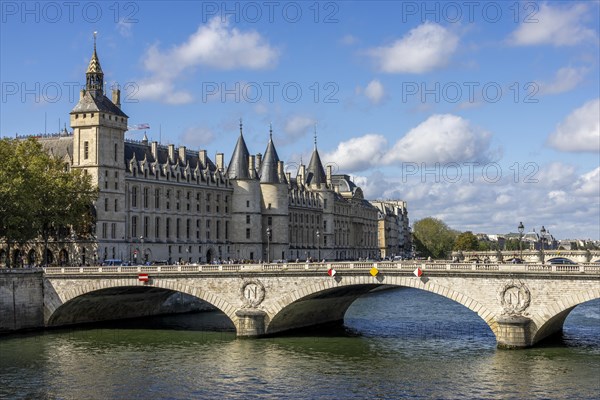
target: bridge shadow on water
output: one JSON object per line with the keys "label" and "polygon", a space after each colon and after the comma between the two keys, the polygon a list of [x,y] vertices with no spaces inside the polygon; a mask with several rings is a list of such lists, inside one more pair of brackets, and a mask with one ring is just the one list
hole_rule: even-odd
{"label": "bridge shadow on water", "polygon": [[[361,338],[418,344],[431,348],[440,345],[457,349],[466,347],[485,348],[491,349],[496,347],[496,339],[489,327],[477,314],[458,303],[433,293],[411,288],[388,286],[383,286],[374,291],[362,295],[352,303],[341,320],[314,326],[276,333],[268,337],[288,338]],[[171,330],[197,332],[221,332],[231,339],[235,338],[235,327],[229,318],[222,312],[208,306],[201,312],[185,312],[81,324],[75,326],[52,328],[58,331],[81,329]],[[600,299],[588,302],[576,307],[566,320],[562,332],[539,343],[538,347],[550,348],[557,347],[579,347],[600,349]],[[177,293],[170,298],[176,302],[181,294]]]}

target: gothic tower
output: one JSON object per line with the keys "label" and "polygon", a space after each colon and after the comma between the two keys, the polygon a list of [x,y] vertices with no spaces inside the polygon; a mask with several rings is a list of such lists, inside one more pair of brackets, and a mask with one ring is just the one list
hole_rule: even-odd
{"label": "gothic tower", "polygon": [[86,86],[81,91],[79,101],[70,114],[70,122],[73,129],[73,168],[82,168],[86,174],[91,175],[92,181],[99,189],[99,195],[96,205],[96,237],[98,245],[97,253],[94,258],[98,261],[109,258],[122,258],[128,253],[123,242],[125,235],[125,212],[126,208],[125,197],[124,135],[127,128],[128,117],[120,108],[120,89],[114,89],[112,93],[112,101],[104,95],[104,76],[96,50],[96,42],[94,33],[94,50],[86,74]]}
{"label": "gothic tower", "polygon": [[264,251],[267,252],[265,259],[269,260],[278,259],[285,259],[289,258],[289,226],[288,187],[286,178],[283,169],[283,162],[280,161],[272,139],[272,128],[271,126],[269,141],[261,164],[260,173],[261,200],[262,214]]}
{"label": "gothic tower", "polygon": [[232,241],[235,245],[233,256],[238,259],[259,260],[262,256],[262,242],[261,238],[262,230],[260,183],[256,172],[255,157],[249,154],[242,132],[242,122],[240,119],[240,134],[227,169],[227,176],[233,188],[231,222],[234,228],[231,233]]}

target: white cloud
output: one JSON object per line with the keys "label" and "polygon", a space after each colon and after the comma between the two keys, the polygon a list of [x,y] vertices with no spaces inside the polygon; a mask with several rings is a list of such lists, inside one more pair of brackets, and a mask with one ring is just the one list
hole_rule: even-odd
{"label": "white cloud", "polygon": [[589,101],[569,114],[557,127],[555,131],[550,135],[547,141],[550,146],[561,151],[576,152],[596,152],[600,151],[600,98]]}
{"label": "white cloud", "polygon": [[436,114],[412,129],[393,146],[383,157],[383,161],[388,164],[399,162],[419,162],[442,163],[476,161],[488,161],[492,158],[490,149],[491,133],[473,125],[467,120],[451,114]]}
{"label": "white cloud", "polygon": [[145,85],[140,84],[140,98],[163,101],[169,103],[181,103],[193,101],[191,95],[185,92],[177,91],[174,84],[185,72],[199,66],[209,67],[222,70],[243,69],[267,69],[276,65],[280,53],[274,48],[258,33],[254,31],[241,31],[236,28],[229,28],[229,21],[223,22],[217,16],[206,24],[200,26],[195,33],[189,36],[185,42],[174,46],[167,50],[161,50],[157,44],[150,46],[144,57],[144,66],[153,76],[139,80]]}
{"label": "white cloud", "polygon": [[315,119],[311,117],[298,115],[293,115],[295,116],[288,117],[284,124],[283,131],[289,135],[294,136],[303,135],[309,128],[313,128],[316,121]]}
{"label": "white cloud", "polygon": [[384,88],[380,81],[375,79],[370,82],[366,87],[364,91],[365,96],[369,99],[372,104],[377,104],[384,98],[385,94]]}
{"label": "white cloud", "polygon": [[387,146],[387,141],[384,136],[376,134],[368,134],[363,136],[350,139],[339,143],[337,147],[333,152],[325,153],[322,157],[325,161],[330,160],[334,160],[341,171],[352,172],[367,169],[372,165],[377,165]]}
{"label": "white cloud", "polygon": [[550,44],[556,46],[572,46],[588,40],[597,38],[596,32],[592,29],[585,27],[585,21],[590,12],[588,5],[584,3],[580,3],[570,4],[566,6],[551,6],[547,3],[543,3],[539,5],[539,11],[528,16],[533,20],[529,22],[523,21],[515,31],[509,36],[509,42],[514,45],[521,46],[545,44]]}
{"label": "white cloud", "polygon": [[188,92],[175,90],[174,85],[170,80],[154,79],[150,78],[138,81],[138,91],[132,95],[134,98],[139,99],[155,100],[169,104],[183,104],[193,102],[193,96]]}
{"label": "white cloud", "polygon": [[340,40],[341,43],[348,46],[352,45],[358,42],[358,39],[354,36],[350,34],[345,34]]}
{"label": "white cloud", "polygon": [[418,174],[407,176],[393,170],[383,174],[376,171],[370,176],[355,176],[354,182],[362,187],[367,198],[401,199],[408,202],[409,215],[411,222],[430,216],[441,218],[453,228],[493,234],[515,232],[519,221],[523,221],[527,231],[537,230],[543,225],[558,238],[575,237],[600,238],[600,167],[579,176],[574,173],[575,167],[571,165],[554,163],[540,166],[540,171],[548,171],[548,175],[562,167],[567,171],[562,177],[551,181],[541,176],[540,183],[515,182],[508,166],[502,168],[506,173],[498,184],[477,179],[470,183],[465,173],[460,182],[454,183],[444,179],[436,180],[434,176]]}
{"label": "white cloud", "polygon": [[579,68],[565,67],[558,70],[552,82],[539,82],[540,94],[546,95],[551,94],[557,94],[569,91],[576,87],[576,86],[582,82],[587,70],[586,68]]}
{"label": "white cloud", "polygon": [[447,29],[435,23],[426,22],[421,25],[409,31],[406,35],[389,45],[371,49],[367,52],[375,61],[378,69],[384,72],[391,73],[423,73],[444,66],[457,48],[459,40],[455,34]]}
{"label": "white cloud", "polygon": [[589,196],[596,197],[600,197],[600,167],[599,167],[583,175],[576,181],[574,185],[575,189],[574,191],[576,195],[588,197]]}
{"label": "white cloud", "polygon": [[179,136],[181,141],[189,147],[206,148],[207,145],[215,139],[215,134],[209,129],[204,127],[196,126],[187,129]]}
{"label": "white cloud", "polygon": [[129,18],[121,18],[115,26],[115,28],[119,33],[121,36],[127,38],[132,36],[132,32],[133,22],[129,21]]}

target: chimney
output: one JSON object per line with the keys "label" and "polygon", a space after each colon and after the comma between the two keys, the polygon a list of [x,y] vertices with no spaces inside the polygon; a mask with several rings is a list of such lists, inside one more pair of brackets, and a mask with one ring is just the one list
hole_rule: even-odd
{"label": "chimney", "polygon": [[327,186],[331,186],[332,182],[332,165],[327,165],[326,174],[326,182]]}
{"label": "chimney", "polygon": [[199,160],[202,165],[202,168],[206,168],[207,164],[207,155],[206,150],[200,150],[199,153]]}
{"label": "chimney", "polygon": [[249,157],[249,173],[250,179],[254,179],[256,177],[255,175],[256,171],[255,162],[255,156],[251,155]]}
{"label": "chimney", "polygon": [[151,151],[153,156],[155,160],[158,160],[158,142],[154,141],[151,144]]}
{"label": "chimney", "polygon": [[299,179],[302,185],[303,184],[305,183],[305,165],[301,164],[299,168],[298,175]]}
{"label": "chimney", "polygon": [[112,92],[112,100],[113,104],[117,106],[120,110],[121,106],[120,97],[120,89],[113,89]]}
{"label": "chimney", "polygon": [[259,152],[256,156],[256,169],[259,170],[260,170],[262,162],[262,154],[260,153]]}
{"label": "chimney", "polygon": [[222,153],[217,153],[216,156],[216,165],[218,170],[223,171],[224,163],[224,154]]}
{"label": "chimney", "polygon": [[280,184],[281,183],[285,183],[284,163],[283,161],[279,161],[277,167],[278,176]]}
{"label": "chimney", "polygon": [[176,162],[175,161],[175,153],[174,144],[169,144],[168,147],[168,153],[169,161],[172,163]]}
{"label": "chimney", "polygon": [[179,157],[183,164],[187,163],[186,162],[186,147],[184,146],[180,146],[179,145],[178,150]]}

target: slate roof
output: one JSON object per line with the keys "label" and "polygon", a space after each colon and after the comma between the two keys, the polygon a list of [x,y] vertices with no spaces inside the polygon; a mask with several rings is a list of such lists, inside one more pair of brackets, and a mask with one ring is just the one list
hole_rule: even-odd
{"label": "slate roof", "polygon": [[82,112],[105,112],[122,117],[129,118],[126,114],[109,99],[104,95],[102,94],[96,97],[92,96],[92,95],[88,90],[74,108],[71,112],[71,114]]}

